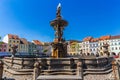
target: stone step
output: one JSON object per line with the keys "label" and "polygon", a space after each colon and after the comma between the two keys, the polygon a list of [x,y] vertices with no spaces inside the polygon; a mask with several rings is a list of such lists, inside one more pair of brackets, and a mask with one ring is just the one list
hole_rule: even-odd
{"label": "stone step", "polygon": [[39,76],[38,76],[37,80],[82,80],[81,76],[77,76],[73,75],[74,76],[70,75],[41,75]]}
{"label": "stone step", "polygon": [[105,71],[113,68],[111,67],[106,67],[108,68],[96,69],[84,69],[84,71],[91,71],[92,72],[93,71],[98,72]]}
{"label": "stone step", "polygon": [[49,70],[44,70],[40,71],[43,72],[40,74],[45,75],[51,75],[60,74],[71,75],[75,75],[76,73],[76,69],[53,69]]}
{"label": "stone step", "polygon": [[43,75],[62,75],[60,74],[64,75],[62,74],[67,75],[76,75],[76,72],[52,72],[50,73],[44,72],[40,74]]}
{"label": "stone step", "polygon": [[33,72],[33,69],[18,69],[20,70],[14,69],[15,71],[20,72]]}
{"label": "stone step", "polygon": [[4,67],[4,71],[8,72],[14,75],[32,75],[34,73],[32,72],[18,72],[11,69],[5,69]]}
{"label": "stone step", "polygon": [[70,72],[75,71],[77,70],[75,69],[50,69],[46,70],[41,70],[45,72],[49,72],[60,71],[65,71],[63,72],[68,71],[72,71]]}
{"label": "stone step", "polygon": [[113,71],[111,70],[113,69],[109,69],[109,70],[99,72],[93,71],[86,71],[83,73],[84,75],[91,74],[107,74]]}

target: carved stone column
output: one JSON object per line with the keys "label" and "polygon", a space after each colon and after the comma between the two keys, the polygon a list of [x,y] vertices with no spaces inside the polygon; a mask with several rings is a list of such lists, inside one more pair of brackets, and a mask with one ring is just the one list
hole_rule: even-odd
{"label": "carved stone column", "polygon": [[11,57],[11,69],[13,66],[14,57]]}
{"label": "carved stone column", "polygon": [[112,61],[112,65],[113,75],[115,80],[118,80],[117,76],[116,67],[117,69],[116,65],[116,61],[114,60]]}
{"label": "carved stone column", "polygon": [[40,74],[41,73],[40,64],[41,63],[37,62],[34,64],[34,71],[33,76],[33,80],[37,80],[37,78]]}
{"label": "carved stone column", "polygon": [[0,61],[0,80],[2,80],[3,70],[3,63],[4,62]]}
{"label": "carved stone column", "polygon": [[83,78],[83,73],[82,62],[78,62],[77,65],[77,76],[81,76],[82,80]]}

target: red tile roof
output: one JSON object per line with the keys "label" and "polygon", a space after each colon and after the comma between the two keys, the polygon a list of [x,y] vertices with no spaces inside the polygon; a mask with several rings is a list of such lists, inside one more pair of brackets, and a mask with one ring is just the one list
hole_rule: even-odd
{"label": "red tile roof", "polygon": [[111,39],[119,39],[120,37],[120,35],[116,35],[118,36],[111,36],[110,40]]}
{"label": "red tile roof", "polygon": [[102,36],[98,39],[101,40],[108,40],[112,37],[109,35],[105,36]]}
{"label": "red tile roof", "polygon": [[28,44],[28,41],[24,38],[20,38],[21,43],[26,44]]}
{"label": "red tile roof", "polygon": [[16,35],[10,34],[8,34],[8,38],[11,39],[18,39],[20,38]]}
{"label": "red tile roof", "polygon": [[33,43],[37,45],[43,45],[43,43],[38,40],[33,40]]}
{"label": "red tile roof", "polygon": [[83,41],[92,41],[90,40],[94,38],[90,36],[85,38],[84,37]]}
{"label": "red tile roof", "polygon": [[95,42],[99,41],[99,38],[95,38],[90,40],[92,41],[90,42]]}

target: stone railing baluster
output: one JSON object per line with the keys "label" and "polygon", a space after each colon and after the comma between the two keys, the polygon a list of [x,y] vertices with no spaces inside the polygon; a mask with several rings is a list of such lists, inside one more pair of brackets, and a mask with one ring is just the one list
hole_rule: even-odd
{"label": "stone railing baluster", "polygon": [[77,65],[77,69],[76,74],[77,76],[81,76],[83,80],[83,73],[82,62],[78,62]]}
{"label": "stone railing baluster", "polygon": [[40,64],[39,62],[35,62],[34,67],[33,80],[37,80],[37,78],[40,74],[41,73]]}

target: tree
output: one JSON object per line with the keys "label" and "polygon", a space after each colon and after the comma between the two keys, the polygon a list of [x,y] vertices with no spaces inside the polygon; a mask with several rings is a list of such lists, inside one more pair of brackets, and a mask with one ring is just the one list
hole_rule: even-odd
{"label": "tree", "polygon": [[44,52],[44,53],[48,51],[46,48],[43,52]]}

